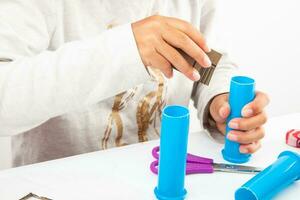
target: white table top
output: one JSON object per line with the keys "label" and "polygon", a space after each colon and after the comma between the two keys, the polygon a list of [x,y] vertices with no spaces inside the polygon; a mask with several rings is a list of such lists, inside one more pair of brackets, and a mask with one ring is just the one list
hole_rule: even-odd
{"label": "white table top", "polygon": [[[2,171],[0,173],[0,200],[16,200],[30,192],[57,200],[110,199],[128,199],[132,200],[149,199],[155,199],[153,190],[157,183],[157,177],[150,172],[149,165],[153,160],[151,153],[152,148],[158,144],[158,140],[134,145],[81,155],[53,161]],[[186,188],[188,192],[187,199],[222,199],[227,200],[234,198],[234,191],[253,176],[251,175],[223,173],[217,173],[207,174],[189,175],[186,179]],[[285,132],[289,129],[296,128],[300,128],[300,113],[270,119],[266,127],[267,134],[261,150],[253,156],[248,165],[265,167],[273,162],[281,151],[286,150],[291,150],[300,153],[299,149],[288,147],[285,143]],[[200,155],[214,158],[216,162],[224,162],[220,153],[223,146],[222,144],[218,144],[206,135],[198,132],[199,133],[191,133],[189,139],[189,152]],[[299,198],[300,182],[297,182],[281,193],[275,198],[279,200],[293,200]]]}

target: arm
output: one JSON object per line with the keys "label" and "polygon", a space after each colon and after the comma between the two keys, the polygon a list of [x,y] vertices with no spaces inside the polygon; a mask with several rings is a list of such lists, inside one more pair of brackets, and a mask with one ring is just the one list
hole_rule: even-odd
{"label": "arm", "polygon": [[[220,46],[213,45],[213,48],[216,48],[223,55],[216,69],[210,82],[209,86],[201,84],[195,83],[193,89],[192,98],[194,101],[194,105],[198,112],[198,117],[202,123],[202,128],[210,129],[211,133],[216,131],[216,129],[211,129],[212,127],[208,125],[209,113],[209,108],[210,104],[214,97],[220,94],[227,93],[229,90],[229,85],[231,77],[236,73],[237,69],[236,65],[231,61],[229,57],[227,52],[219,47]],[[200,29],[207,41],[211,43],[215,40],[216,36],[214,24],[215,24],[216,10],[216,6],[215,1],[211,0],[207,0],[204,4],[202,10]]]}
{"label": "arm", "polygon": [[[199,111],[199,118],[203,120],[204,127],[208,129],[213,136],[223,136],[219,132],[225,134],[226,123],[226,119],[230,113],[230,107],[228,101],[228,96],[229,84],[231,77],[235,72],[234,64],[230,62],[226,53],[223,53],[224,55],[217,68],[209,88],[203,88],[204,86],[195,85],[194,99],[195,97],[195,104]],[[240,149],[240,153],[255,153],[260,147],[260,141],[265,135],[263,127],[267,119],[264,109],[268,103],[269,100],[266,94],[261,92],[257,92],[255,99],[244,107],[242,113],[243,118],[232,119],[229,123],[230,128],[234,129],[225,136],[230,140],[237,142],[241,144]],[[213,16],[215,6],[213,6],[212,1],[208,1],[208,6],[212,6],[208,10],[207,14],[204,18],[205,27],[204,31],[210,30],[206,28],[211,26],[211,21],[212,17],[207,16]],[[209,121],[213,121],[213,123],[206,123]],[[221,137],[223,141],[225,139]],[[213,124],[216,126],[211,126]]]}
{"label": "arm", "polygon": [[[149,76],[140,58],[130,24],[121,26],[102,33],[94,38],[87,40],[71,42],[63,45],[58,49],[54,51],[47,50],[51,36],[55,30],[55,22],[50,20],[56,18],[51,10],[45,11],[44,7],[52,5],[46,5],[41,9],[31,1],[6,0],[0,2],[0,110],[0,135],[12,135],[28,130],[42,123],[51,118],[90,104],[93,104],[148,80]],[[44,0],[42,4],[46,4]]]}

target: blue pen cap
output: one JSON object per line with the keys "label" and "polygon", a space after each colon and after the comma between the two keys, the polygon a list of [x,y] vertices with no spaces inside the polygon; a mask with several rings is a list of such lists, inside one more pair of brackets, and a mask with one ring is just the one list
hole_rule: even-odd
{"label": "blue pen cap", "polygon": [[185,174],[186,168],[187,146],[188,141],[189,123],[189,110],[181,106],[174,105],[165,107],[162,114],[162,118],[160,138],[160,151],[158,171],[158,186],[153,190],[158,200],[183,200],[187,193],[184,187]]}
{"label": "blue pen cap", "polygon": [[266,200],[270,199],[283,189],[290,185],[295,181],[300,179],[300,155],[294,152],[288,151],[284,151],[279,155],[277,160],[272,164],[247,182],[235,192],[235,200]]}
{"label": "blue pen cap", "polygon": [[[231,79],[229,98],[229,102],[231,110],[231,112],[228,118],[227,117],[226,135],[227,137],[228,132],[233,129],[228,127],[228,124],[232,119],[237,118],[241,118],[242,116],[241,112],[244,106],[252,101],[255,97],[255,83],[254,79],[244,76],[236,76]],[[240,153],[239,149],[240,145],[239,143],[231,141],[226,137],[225,140],[225,146],[223,150],[222,149],[223,158],[228,161],[230,162],[237,163],[244,163],[248,161],[250,157],[250,154],[244,154]]]}

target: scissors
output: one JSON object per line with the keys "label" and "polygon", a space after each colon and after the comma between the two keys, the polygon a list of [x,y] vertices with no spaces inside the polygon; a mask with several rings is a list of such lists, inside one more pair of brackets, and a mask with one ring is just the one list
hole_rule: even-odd
{"label": "scissors", "polygon": [[[240,165],[229,164],[221,163],[215,163],[214,164],[213,159],[197,156],[192,154],[187,153],[187,157],[186,174],[189,175],[189,174],[208,173],[212,173],[216,171],[222,172],[237,173],[244,173],[253,174],[258,173],[262,171],[262,169],[255,167]],[[155,147],[154,147],[152,151],[152,156],[156,159],[150,164],[150,169],[154,174],[158,174],[159,146]]]}

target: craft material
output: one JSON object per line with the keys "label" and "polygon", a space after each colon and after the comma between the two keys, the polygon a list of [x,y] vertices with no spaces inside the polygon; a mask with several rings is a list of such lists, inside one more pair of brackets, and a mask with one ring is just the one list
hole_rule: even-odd
{"label": "craft material", "polygon": [[[244,76],[236,76],[231,79],[229,98],[229,102],[231,110],[231,112],[228,118],[227,119],[226,131],[226,135],[233,129],[229,128],[228,124],[232,119],[237,118],[241,118],[242,116],[241,112],[244,106],[252,101],[255,97],[255,81],[251,78]],[[228,161],[230,162],[237,163],[244,163],[248,161],[249,161],[250,155],[251,154],[242,154],[239,150],[240,144],[236,142],[229,140],[226,136],[225,138],[225,146],[223,150],[222,149],[223,158]]]}
{"label": "craft material", "polygon": [[188,139],[189,123],[189,111],[187,108],[180,106],[174,105],[165,107],[162,114],[162,119],[160,139],[160,154],[158,176],[158,186],[153,190],[158,200],[183,200],[187,193],[186,189],[184,187],[186,166],[187,148]]}
{"label": "craft material", "polygon": [[235,192],[235,200],[268,200],[273,198],[277,194],[291,184],[296,181],[300,179],[300,155],[294,152],[288,151],[284,151],[279,155],[277,160],[272,164],[247,182]]}

